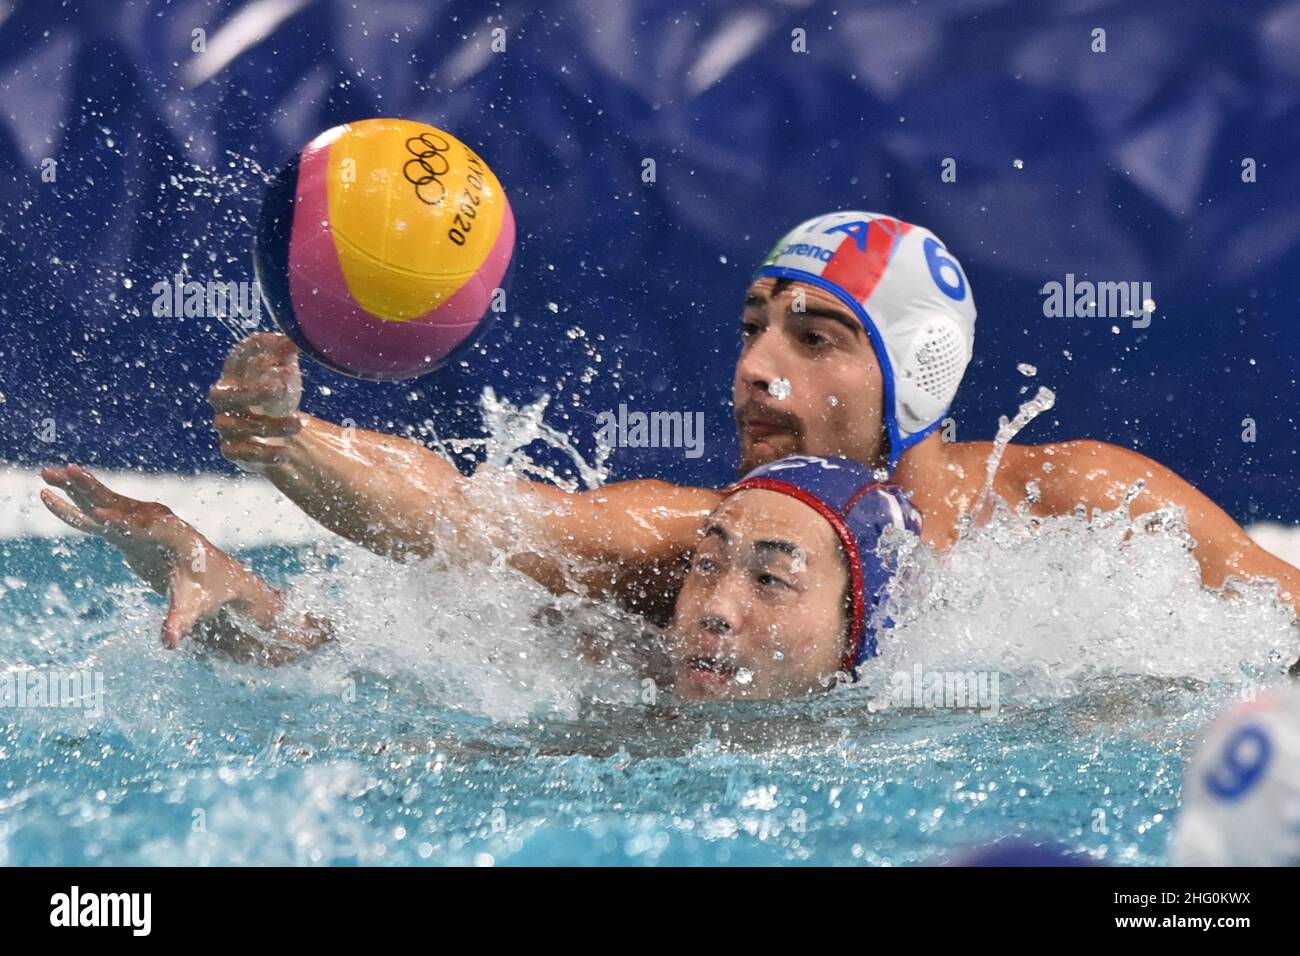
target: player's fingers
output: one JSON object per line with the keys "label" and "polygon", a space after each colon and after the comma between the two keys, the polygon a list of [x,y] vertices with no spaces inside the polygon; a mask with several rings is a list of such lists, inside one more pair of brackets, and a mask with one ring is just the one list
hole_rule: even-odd
{"label": "player's fingers", "polygon": [[296,416],[274,417],[247,413],[220,412],[215,415],[213,421],[214,426],[224,441],[240,441],[255,437],[286,438],[298,434],[302,428],[301,422]]}
{"label": "player's fingers", "polygon": [[250,364],[263,354],[283,347],[282,342],[290,342],[285,336],[276,333],[260,332],[249,336],[235,345],[228,354],[223,365],[223,378],[240,376]]}
{"label": "player's fingers", "polygon": [[65,490],[71,479],[68,475],[66,466],[48,466],[41,469],[40,475],[46,483],[55,487]]}
{"label": "player's fingers", "polygon": [[229,411],[246,409],[250,405],[264,404],[280,400],[288,390],[287,384],[273,377],[261,377],[248,381],[221,380],[209,389],[209,402],[214,409],[220,411]]}
{"label": "player's fingers", "polygon": [[276,335],[275,340],[261,355],[262,360],[274,366],[289,366],[297,363],[298,349],[291,339],[283,335]]}
{"label": "player's fingers", "polygon": [[201,587],[186,575],[177,572],[173,574],[169,591],[170,605],[162,628],[162,638],[164,645],[170,649],[178,647],[182,640],[196,625],[208,609],[210,602]]}
{"label": "player's fingers", "polygon": [[247,369],[244,378],[235,384],[256,388],[275,388],[290,390],[301,381],[301,372],[297,366],[297,356],[291,357],[288,364],[274,364],[270,357],[264,355],[260,361]]}
{"label": "player's fingers", "polygon": [[134,520],[131,512],[111,506],[94,507],[89,513],[102,524],[106,533],[128,536],[136,530]]}
{"label": "player's fingers", "polygon": [[[87,472],[75,465],[69,465],[64,467],[43,469],[42,476],[48,483],[63,490],[81,510],[88,512],[95,506],[105,502],[97,499],[93,491],[94,486],[99,484]],[[87,477],[95,484],[87,486]]]}
{"label": "player's fingers", "polygon": [[289,451],[282,446],[265,444],[252,439],[241,441],[221,442],[222,455],[236,464],[280,465],[289,462]]}
{"label": "player's fingers", "polygon": [[104,529],[102,525],[90,517],[70,502],[60,497],[49,489],[43,489],[40,493],[40,499],[47,509],[63,522],[76,530],[91,534],[102,534]]}
{"label": "player's fingers", "polygon": [[242,370],[251,354],[256,354],[260,347],[257,334],[256,333],[235,344],[228,353],[223,363],[222,378],[237,377]]}
{"label": "player's fingers", "polygon": [[[81,505],[82,498],[90,506],[111,506],[120,508],[132,504],[134,500],[111,490],[85,469],[75,464],[69,464],[67,471],[71,482],[69,489]],[[84,510],[87,504],[82,504]]]}
{"label": "player's fingers", "polygon": [[255,354],[250,356],[241,369],[241,374],[244,379],[250,379],[276,373],[287,374],[292,370],[293,374],[298,374],[297,363],[297,351],[291,340],[281,337],[283,344],[278,343]]}

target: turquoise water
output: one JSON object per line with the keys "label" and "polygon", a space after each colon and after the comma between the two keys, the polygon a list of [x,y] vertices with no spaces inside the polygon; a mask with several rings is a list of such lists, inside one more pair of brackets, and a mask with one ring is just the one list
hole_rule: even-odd
{"label": "turquoise water", "polygon": [[[189,648],[171,654],[158,647],[161,600],[141,592],[116,554],[99,540],[20,539],[1,543],[0,668],[80,668],[105,675],[103,716],[62,708],[9,708],[0,718],[0,864],[863,864],[932,863],[1013,834],[1050,840],[1112,864],[1164,863],[1185,764],[1204,722],[1241,689],[1230,681],[1122,673],[1083,675],[1067,694],[1020,704],[1011,693],[996,719],[968,711],[871,710],[865,689],[847,689],[796,703],[682,706],[586,689],[573,701],[551,690],[514,690],[516,677],[472,650],[459,658],[463,684],[448,682],[446,657],[421,668],[421,643],[393,655],[366,645],[373,636],[409,626],[439,645],[456,645],[454,631],[440,637],[374,582],[393,579],[392,566],[342,563],[306,549],[268,548],[241,555],[276,580],[370,580],[334,611],[380,621],[306,661],[276,671],[214,660]],[[531,693],[520,713],[499,703]],[[466,695],[476,682],[495,691]]]}

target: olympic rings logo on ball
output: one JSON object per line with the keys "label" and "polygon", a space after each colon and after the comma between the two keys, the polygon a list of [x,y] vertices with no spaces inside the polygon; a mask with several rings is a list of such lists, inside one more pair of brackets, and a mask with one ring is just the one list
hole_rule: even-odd
{"label": "olympic rings logo on ball", "polygon": [[[406,140],[406,148],[414,157],[403,165],[403,175],[414,186],[417,198],[429,205],[439,205],[443,203],[447,190],[440,177],[450,171],[450,162],[445,153],[450,147],[450,143],[435,134],[426,132]],[[432,199],[427,188],[435,184],[440,192]],[[441,162],[442,169],[435,168],[434,162]],[[413,173],[413,166],[418,172]]]}

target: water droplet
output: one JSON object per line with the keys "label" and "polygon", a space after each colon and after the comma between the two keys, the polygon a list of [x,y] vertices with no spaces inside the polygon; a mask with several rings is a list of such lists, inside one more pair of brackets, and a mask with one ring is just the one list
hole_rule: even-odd
{"label": "water droplet", "polygon": [[768,391],[770,395],[779,400],[786,400],[792,395],[792,386],[788,379],[778,378],[769,384]]}
{"label": "water droplet", "polygon": [[1129,488],[1125,496],[1124,502],[1126,505],[1130,504],[1145,490],[1146,484],[1145,479],[1138,479]]}
{"label": "water droplet", "polygon": [[1015,169],[1019,170],[1024,168],[1024,161],[1018,158],[1013,161],[1013,165]]}
{"label": "water droplet", "polygon": [[839,397],[832,395],[828,397],[828,404],[832,406],[838,406],[840,403]]}
{"label": "water droplet", "polygon": [[559,310],[558,304],[554,302],[548,302],[547,305],[548,310],[554,314],[558,314]]}
{"label": "water droplet", "polygon": [[747,685],[753,683],[754,677],[753,672],[746,668],[739,668],[736,673],[735,680],[738,684]]}
{"label": "water droplet", "polygon": [[1037,368],[1031,364],[1025,363],[1019,363],[1016,367],[1020,373],[1026,376],[1033,376],[1037,374]]}

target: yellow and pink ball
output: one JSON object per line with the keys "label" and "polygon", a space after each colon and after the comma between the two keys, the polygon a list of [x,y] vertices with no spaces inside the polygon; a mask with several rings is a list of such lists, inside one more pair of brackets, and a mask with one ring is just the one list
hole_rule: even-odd
{"label": "yellow and pink ball", "polygon": [[255,269],[264,299],[278,325],[306,353],[336,371],[367,379],[405,379],[428,373],[462,355],[487,331],[500,305],[515,242],[515,220],[501,184],[486,163],[457,137],[428,125],[402,119],[372,119],[335,127],[315,138],[277,174],[264,199],[254,252]]}

